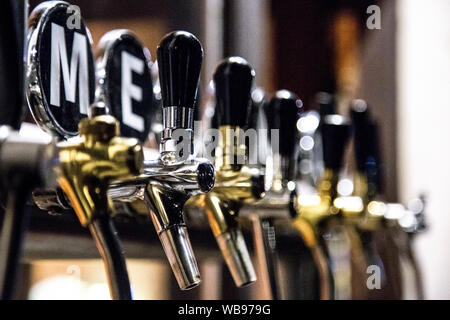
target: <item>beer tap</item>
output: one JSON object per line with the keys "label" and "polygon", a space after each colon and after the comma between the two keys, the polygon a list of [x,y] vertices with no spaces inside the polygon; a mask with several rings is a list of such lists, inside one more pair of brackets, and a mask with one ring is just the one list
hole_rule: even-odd
{"label": "beer tap", "polygon": [[119,137],[119,122],[113,117],[109,115],[97,115],[91,118],[84,119],[80,122],[79,129],[81,141],[77,142],[62,142],[58,144],[61,165],[58,171],[58,182],[68,198],[82,225],[88,227],[96,243],[105,264],[112,299],[132,299],[128,276],[122,248],[110,217],[114,212],[114,207],[111,199],[108,195],[108,187],[114,181],[133,178],[141,172],[143,157],[142,147],[136,139]]}
{"label": "beer tap", "polygon": [[299,176],[297,180],[298,191],[302,194],[310,194],[314,193],[323,170],[323,159],[322,140],[320,130],[321,121],[329,114],[335,114],[335,100],[332,94],[324,92],[318,92],[315,97],[315,103],[317,110],[312,110],[303,112],[297,127],[300,133],[300,144],[299,167]]}
{"label": "beer tap", "polygon": [[239,227],[238,214],[244,204],[254,202],[262,198],[264,194],[264,176],[259,169],[248,165],[248,161],[244,133],[249,118],[250,106],[250,95],[252,83],[255,73],[249,64],[241,57],[229,57],[220,63],[216,69],[213,77],[215,84],[217,122],[219,127],[217,146],[215,150],[215,158],[216,180],[214,188],[208,193],[194,200],[196,204],[201,204],[205,211],[211,228],[226,263],[236,285],[240,287],[256,281],[256,275],[242,232]]}
{"label": "beer tap", "polygon": [[[260,226],[255,226],[263,243],[266,268],[273,299],[287,298],[328,299],[330,294],[328,269],[324,255],[315,241],[311,240],[310,231],[303,224],[300,229],[293,219],[297,214],[293,203],[298,195],[297,182],[297,166],[299,154],[300,136],[298,128],[298,123],[301,118],[302,101],[293,93],[286,90],[279,90],[265,107],[269,126],[271,131],[272,161],[266,161],[273,167],[266,171],[271,172],[272,178],[271,186],[264,199],[252,205],[246,206],[246,212],[252,212]],[[297,243],[296,250],[286,250],[281,242],[285,234],[289,235]],[[302,289],[298,291],[298,271],[293,270],[302,270],[312,277],[303,281]],[[290,272],[282,272],[283,268],[288,268]]]}
{"label": "beer tap", "polygon": [[146,214],[150,215],[174,274],[180,288],[186,290],[196,287],[201,281],[197,263],[190,242],[183,213],[185,202],[192,196],[207,192],[214,186],[214,169],[208,160],[194,157],[193,152],[193,116],[203,55],[203,49],[198,39],[192,34],[182,31],[176,31],[164,36],[157,50],[163,119],[163,128],[160,145],[160,155],[158,159],[145,161],[143,174],[135,180],[112,185],[109,192],[116,201],[130,201],[130,194],[136,201],[143,200],[148,210]]}
{"label": "beer tap", "polygon": [[[281,221],[288,222],[291,215],[290,207],[291,194],[295,189],[294,177],[298,151],[298,136],[296,128],[296,123],[299,117],[302,104],[301,100],[292,93],[286,90],[276,91],[275,97],[267,104],[261,104],[267,117],[267,124],[270,131],[269,137],[271,148],[267,155],[270,160],[266,162],[270,167],[265,171],[272,176],[266,178],[271,180],[269,189],[262,200],[246,205],[243,209],[242,215],[249,214],[254,222],[255,241],[258,249],[257,254],[263,262],[262,269],[267,278],[272,299],[277,300],[282,297],[279,278],[280,272],[277,233]],[[254,118],[258,115],[253,109],[252,123],[255,128],[257,122]],[[258,141],[258,146],[261,147],[267,140],[262,142]],[[285,164],[284,168],[281,163]]]}
{"label": "beer tap", "polygon": [[132,295],[122,247],[111,219],[114,209],[108,190],[110,183],[138,176],[141,170],[143,159],[142,147],[136,139],[119,137],[119,122],[112,116],[107,114],[104,103],[100,100],[93,104],[95,87],[95,69],[90,34],[79,13],[79,28],[69,28],[70,4],[62,1],[48,1],[37,6],[32,12],[29,19],[30,29],[27,57],[27,100],[32,114],[39,126],[59,139],[58,148],[60,164],[55,168],[58,184],[64,192],[82,225],[89,228],[105,264],[112,299],[131,299]]}
{"label": "beer tap", "polygon": [[358,230],[368,265],[377,265],[380,269],[380,290],[368,291],[368,297],[392,299],[399,299],[401,295],[401,286],[398,282],[401,278],[398,248],[394,242],[389,231],[384,225],[380,208],[387,207],[379,198],[381,185],[381,176],[378,140],[378,128],[371,118],[366,102],[362,100],[352,100],[350,111],[353,128],[355,161],[356,165],[356,171],[354,179],[354,195],[362,200],[362,211],[357,222]]}
{"label": "beer tap", "polygon": [[52,176],[51,168],[56,161],[55,143],[46,143],[36,142],[33,138],[20,135],[18,131],[22,116],[24,96],[24,58],[25,36],[25,23],[27,15],[27,1],[8,0],[1,3],[0,16],[1,33],[0,42],[0,125],[0,193],[5,206],[2,226],[0,244],[0,299],[7,300],[14,298],[14,286],[19,265],[24,235],[29,217],[29,210],[26,206],[26,202],[33,188],[45,184]]}
{"label": "beer tap", "polygon": [[146,185],[143,199],[152,210],[151,217],[180,288],[184,290],[190,289],[200,284],[200,276],[194,254],[190,242],[183,214],[183,209],[186,202],[190,197],[207,192],[212,189],[214,182],[214,169],[207,159],[193,157],[193,117],[203,56],[203,51],[200,41],[192,34],[182,31],[175,31],[165,36],[158,47],[157,54],[162,99],[163,125],[159,159],[145,162],[144,167],[144,175],[150,176],[151,182]]}
{"label": "beer tap", "polygon": [[323,159],[325,168],[318,185],[316,194],[299,195],[294,203],[298,213],[293,223],[300,229],[304,229],[306,234],[321,247],[326,257],[330,269],[331,285],[334,290],[330,296],[340,299],[347,299],[364,296],[365,289],[364,274],[366,265],[363,256],[360,240],[353,224],[348,221],[348,217],[352,218],[352,215],[344,214],[344,206],[338,200],[337,186],[339,179],[339,173],[342,166],[345,147],[350,136],[350,123],[343,117],[336,114],[330,114],[321,119],[320,129],[322,140]]}
{"label": "beer tap", "polygon": [[[160,80],[164,85],[162,92],[165,103],[163,110],[165,128],[162,139],[161,154],[158,160],[146,160],[142,163],[143,173],[125,181],[117,181],[108,186],[108,194],[121,209],[124,204],[132,206],[138,214],[146,215],[151,217],[180,288],[184,290],[191,289],[199,284],[200,276],[183,217],[183,205],[191,196],[209,191],[214,183],[214,169],[208,160],[193,157],[192,153],[193,109],[195,101],[203,51],[199,42],[193,35],[182,31],[169,34],[162,41],[158,51],[161,60],[166,60],[165,65],[161,69]],[[139,139],[143,142],[150,130],[151,120],[148,115],[155,113],[151,110],[153,103],[151,79],[148,67],[148,58],[140,43],[129,30],[113,30],[105,35],[100,42],[98,64],[99,84],[97,92],[98,104],[102,104],[115,116],[122,119],[121,127],[125,129],[125,135]],[[56,192],[48,192],[41,198],[35,196],[35,200],[43,210],[48,203],[52,204],[64,202]],[[130,71],[136,72],[141,76],[131,84],[128,76],[128,86],[123,87],[124,77],[123,72],[127,73]],[[182,144],[177,142],[179,134],[188,134]],[[123,60],[124,55],[132,55],[128,65]],[[180,155],[177,150],[180,146],[185,155]],[[143,201],[145,205],[136,203]],[[49,196],[53,201],[48,201]]]}
{"label": "beer tap", "polygon": [[[399,299],[407,295],[422,297],[420,276],[409,242],[409,238],[405,230],[401,227],[402,219],[389,219],[388,208],[394,205],[381,200],[382,188],[382,174],[378,135],[378,126],[371,116],[368,104],[363,99],[352,100],[350,112],[354,130],[354,142],[357,171],[354,184],[354,195],[362,197],[364,206],[361,222],[359,224],[359,230],[370,264],[381,264],[381,290],[377,290],[375,298],[392,299]],[[413,286],[417,290],[404,290],[401,280],[403,275],[407,273],[412,271],[415,282]],[[418,212],[423,212],[423,200],[416,199],[418,210],[411,209]],[[413,214],[410,210],[404,209],[404,215]],[[402,207],[399,203],[393,207]],[[406,265],[410,268],[401,267]]]}
{"label": "beer tap", "polygon": [[[264,206],[270,196],[266,194],[262,200],[244,205],[240,212],[240,216],[248,216],[252,224],[254,239],[255,252],[258,260],[257,273],[264,286],[269,288],[270,297],[275,300],[279,299],[278,281],[277,277],[278,271],[275,229],[273,225],[273,218],[262,213]],[[271,162],[266,160],[270,156],[268,125],[264,110],[267,103],[266,98],[266,94],[261,87],[255,87],[251,93],[251,108],[248,126],[248,130],[256,130],[257,141],[246,141],[249,157],[249,166],[257,169],[264,173],[265,181],[265,188],[266,192],[270,189],[272,174]]]}
{"label": "beer tap", "polygon": [[[364,100],[353,100],[351,106],[350,112],[354,134],[354,147],[357,172],[354,181],[354,190],[353,194],[360,197],[363,201],[364,208],[368,208],[371,202],[370,208],[380,205],[377,201],[381,192],[382,180],[380,164],[380,158],[378,140],[378,128],[371,118],[367,104]],[[363,210],[362,226],[368,229],[375,229],[379,227],[382,215],[376,214],[375,210]]]}

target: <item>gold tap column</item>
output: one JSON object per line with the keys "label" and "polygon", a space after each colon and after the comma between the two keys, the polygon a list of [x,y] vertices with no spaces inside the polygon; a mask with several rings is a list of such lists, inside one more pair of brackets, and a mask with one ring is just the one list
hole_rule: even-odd
{"label": "gold tap column", "polygon": [[[60,160],[60,165],[58,169],[58,182],[68,197],[73,208],[83,226],[88,226],[93,235],[100,253],[105,262],[112,299],[131,299],[131,294],[127,288],[122,288],[130,285],[124,261],[116,261],[123,259],[123,253],[117,240],[109,240],[115,236],[101,235],[102,223],[106,220],[105,228],[112,228],[111,222],[107,219],[114,209],[112,201],[108,195],[107,190],[111,182],[118,180],[129,179],[134,177],[140,173],[143,160],[142,148],[136,139],[119,137],[119,123],[114,117],[107,115],[102,115],[92,118],[87,118],[82,120],[79,125],[80,139],[73,142],[62,142],[58,144]],[[115,246],[111,251],[115,249],[119,251],[119,257],[111,257],[115,252],[109,252],[108,244]],[[113,274],[121,270],[123,274]]]}

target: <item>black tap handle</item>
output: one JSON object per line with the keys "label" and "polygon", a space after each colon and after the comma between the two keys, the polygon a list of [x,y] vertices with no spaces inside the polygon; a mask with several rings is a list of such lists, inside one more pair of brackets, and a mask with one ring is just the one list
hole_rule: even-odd
{"label": "black tap handle", "polygon": [[253,69],[246,60],[240,57],[229,57],[219,64],[213,76],[215,84],[217,121],[219,126],[226,125],[247,127],[250,115],[250,94],[255,73]]}
{"label": "black tap handle", "polygon": [[320,92],[316,94],[316,102],[321,119],[327,115],[334,114],[336,114],[336,102],[335,98],[332,94],[325,92]]}
{"label": "black tap handle", "polygon": [[8,125],[15,129],[19,129],[23,110],[24,92],[24,53],[25,29],[27,6],[27,1],[23,0],[4,0],[0,2],[0,30],[1,34],[0,39],[0,125]]}
{"label": "black tap handle", "polygon": [[193,34],[183,31],[176,31],[166,35],[161,41],[157,49],[157,56],[162,97],[163,107],[177,107],[194,108],[195,103],[197,96],[197,92],[203,56],[203,49],[199,40]]}
{"label": "black tap handle", "polygon": [[351,106],[350,113],[352,120],[354,135],[355,157],[358,171],[363,172],[372,186],[375,192],[379,192],[381,187],[381,171],[379,137],[378,127],[372,118],[367,103],[363,100],[358,99],[351,102]]}
{"label": "black tap handle", "polygon": [[334,114],[325,116],[322,123],[321,130],[323,149],[323,159],[325,168],[337,171],[342,168],[343,159],[345,148],[350,136],[351,127],[347,120],[343,117],[339,115]]}
{"label": "black tap handle", "polygon": [[296,94],[286,90],[281,90],[276,92],[275,96],[271,100],[266,109],[266,113],[269,127],[269,129],[279,129],[279,151],[282,156],[287,157],[293,157],[298,143],[299,133],[297,129],[297,123],[300,117],[300,113],[302,108],[302,101],[298,98]]}
{"label": "black tap handle", "polygon": [[350,114],[354,130],[355,155],[357,164],[358,171],[365,171],[366,163],[369,157],[374,157],[374,138],[375,138],[373,130],[375,126],[371,120],[368,108],[366,102],[362,100],[354,100],[351,104]]}

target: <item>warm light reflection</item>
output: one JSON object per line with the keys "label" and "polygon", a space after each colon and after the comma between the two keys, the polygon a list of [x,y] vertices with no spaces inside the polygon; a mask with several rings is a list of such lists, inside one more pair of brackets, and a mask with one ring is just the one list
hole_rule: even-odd
{"label": "warm light reflection", "polygon": [[330,124],[337,125],[341,125],[346,123],[348,121],[343,116],[335,114],[331,115],[329,115],[325,116],[325,121]]}
{"label": "warm light reflection", "polygon": [[376,201],[371,201],[368,205],[368,210],[369,214],[376,216],[384,216],[386,212],[387,208],[386,204],[384,202]]}
{"label": "warm light reflection", "polygon": [[345,197],[339,197],[334,200],[334,206],[337,208],[345,210],[351,212],[359,212],[363,210],[364,208],[362,200],[360,197],[351,196],[347,196]]}
{"label": "warm light reflection", "polygon": [[[76,260],[35,260],[30,266],[30,289],[28,295],[28,299],[37,300],[109,300],[110,296],[103,263],[100,259],[78,259]],[[165,261],[155,260],[127,259],[127,268],[129,272],[133,295],[134,299],[165,299],[169,298],[170,291],[171,272]]]}
{"label": "warm light reflection", "polygon": [[319,205],[321,200],[320,196],[316,195],[300,195],[298,201],[301,206],[312,206]]}

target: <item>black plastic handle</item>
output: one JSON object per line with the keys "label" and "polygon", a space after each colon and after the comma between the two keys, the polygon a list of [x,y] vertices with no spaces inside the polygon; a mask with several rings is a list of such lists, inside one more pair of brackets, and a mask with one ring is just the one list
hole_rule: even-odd
{"label": "black plastic handle", "polygon": [[250,114],[250,95],[255,72],[245,59],[238,57],[229,57],[219,64],[213,76],[215,84],[216,104],[217,122],[219,126],[227,125],[245,127],[248,125]]}
{"label": "black plastic handle", "polygon": [[317,93],[315,98],[316,102],[321,118],[325,117],[327,115],[336,114],[336,102],[335,98],[332,94],[325,92],[321,92]]}
{"label": "black plastic handle", "polygon": [[302,107],[302,102],[297,95],[287,90],[281,90],[276,92],[275,96],[271,100],[266,109],[266,113],[269,127],[269,129],[279,129],[279,151],[282,156],[287,157],[292,157],[298,144],[299,133],[297,129],[297,124]]}
{"label": "black plastic handle", "polygon": [[27,1],[23,0],[4,0],[0,2],[0,30],[1,34],[0,39],[0,125],[8,125],[19,130],[24,104],[24,50]]}
{"label": "black plastic handle", "polygon": [[321,130],[323,149],[323,159],[325,168],[337,171],[341,169],[346,145],[350,137],[351,127],[347,119],[339,115],[334,114],[325,116],[322,123]]}
{"label": "black plastic handle", "polygon": [[350,111],[353,127],[354,135],[355,157],[358,171],[365,173],[369,183],[371,183],[376,192],[379,192],[381,187],[381,171],[379,137],[378,126],[372,119],[369,108],[366,102],[360,99],[352,101]]}
{"label": "black plastic handle", "polygon": [[203,49],[201,43],[193,34],[183,31],[175,31],[166,35],[161,41],[157,49],[157,55],[163,107],[177,107],[194,108],[197,96],[197,92],[203,56]]}

